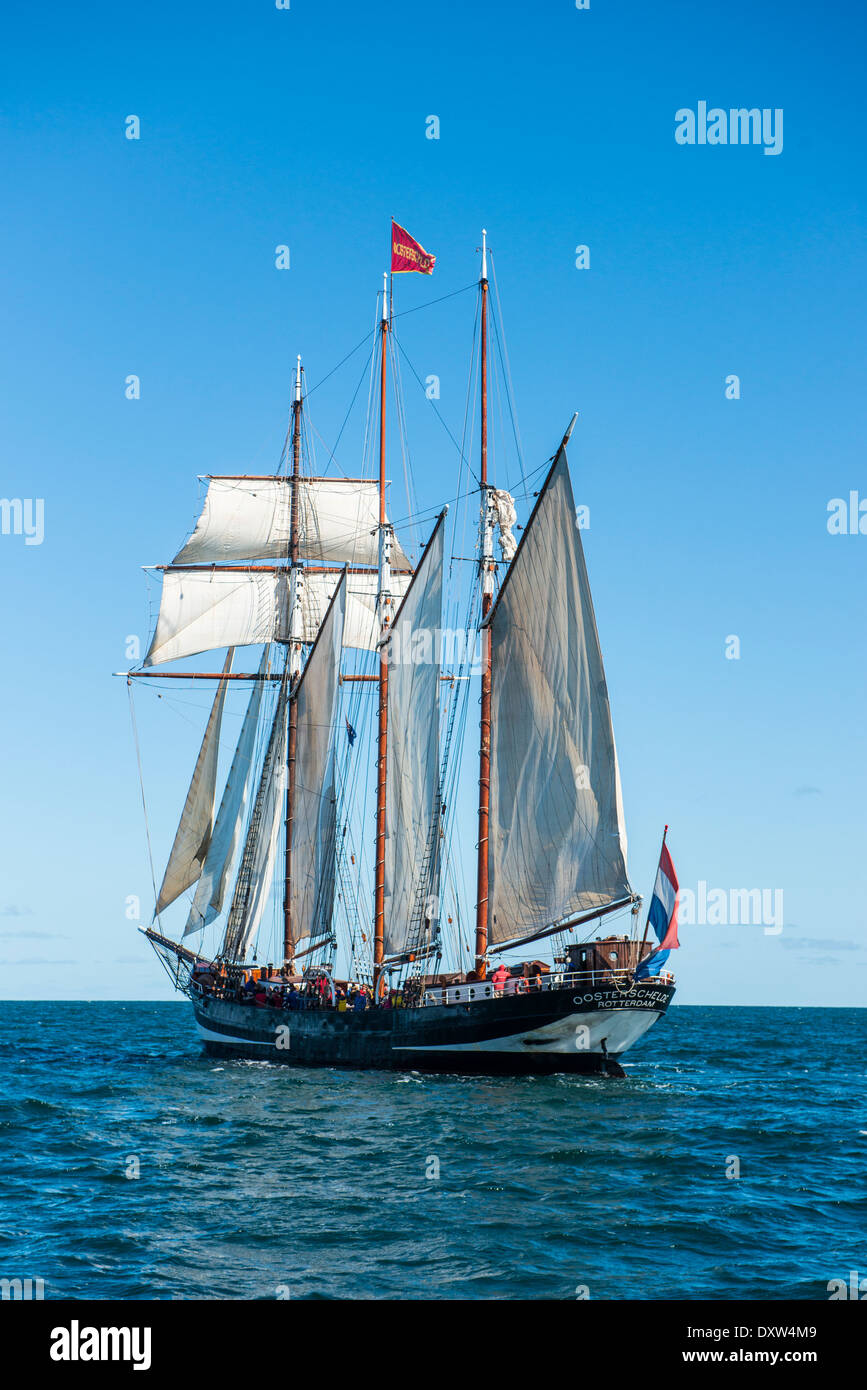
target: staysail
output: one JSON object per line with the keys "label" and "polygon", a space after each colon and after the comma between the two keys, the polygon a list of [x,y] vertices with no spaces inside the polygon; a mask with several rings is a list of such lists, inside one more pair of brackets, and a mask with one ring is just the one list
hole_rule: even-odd
{"label": "staysail", "polygon": [[437,912],[439,856],[439,692],[443,573],[444,518],[442,514],[395,619],[386,648],[388,664],[388,719],[385,866],[385,917],[384,946],[386,957],[424,948]]}
{"label": "staysail", "polygon": [[[264,682],[258,679],[253,685],[240,734],[219,808],[205,861],[185,928],[184,936],[192,934],[214,920],[222,909],[226,885],[239,839],[255,750],[257,726]],[[269,652],[267,646],[262,654],[258,675],[264,675],[267,670]]]}
{"label": "staysail", "polygon": [[290,892],[290,916],[294,944],[328,935],[331,930],[334,901],[337,821],[335,730],[338,703],[341,651],[346,608],[346,579],[339,584],[293,697],[297,706],[297,726]]}
{"label": "staysail", "polygon": [[235,959],[243,959],[251,941],[255,940],[271,890],[278,845],[286,770],[287,686],[283,683],[275,711],[256,796],[251,812],[247,833],[227,922],[223,952]]}
{"label": "staysail", "polygon": [[[379,491],[377,482],[337,478],[236,477],[211,476],[203,509],[192,535],[176,557],[174,564],[224,564],[271,559],[285,559],[289,549],[293,487],[298,484],[298,558],[323,563],[376,566],[378,557]],[[392,548],[392,560],[398,568],[409,565],[396,540]]]}
{"label": "staysail", "polygon": [[489,618],[493,670],[489,866],[489,942],[502,944],[525,937],[563,919],[630,898],[618,770],[607,687],[565,449],[560,448]]}
{"label": "staysail", "polygon": [[[146,668],[213,649],[289,640],[289,571],[200,570],[168,569],[165,573],[156,630],[143,664]],[[378,575],[374,573],[349,573],[343,644],[356,649],[376,650],[379,637],[377,614]],[[305,569],[300,590],[303,642],[314,642],[343,571],[318,572]],[[405,593],[411,577],[407,572],[392,572],[392,591],[398,599]]]}
{"label": "staysail", "polygon": [[[219,682],[156,904],[154,916],[158,915],[200,878],[212,833],[221,724],[228,681],[224,679]],[[230,647],[224,666],[225,674],[231,670],[233,651]]]}

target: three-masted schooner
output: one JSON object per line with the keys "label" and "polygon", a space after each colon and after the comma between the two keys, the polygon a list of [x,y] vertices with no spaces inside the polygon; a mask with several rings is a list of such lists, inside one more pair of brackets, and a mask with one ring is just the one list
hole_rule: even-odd
{"label": "three-masted schooner", "polygon": [[[574,417],[544,476],[517,545],[514,499],[488,478],[488,255],[484,234],[478,290],[480,457],[476,477],[481,505],[471,598],[463,631],[445,625],[447,512],[442,510],[415,565],[386,514],[386,370],[395,320],[386,276],[371,353],[371,395],[378,375],[378,477],[314,476],[303,462],[305,382],[298,359],[288,444],[277,475],[208,476],[203,510],[188,541],[163,572],[159,613],[144,663],[126,676],[216,681],[216,691],[147,937],[192,1007],[207,1052],[286,1063],[470,1071],[624,1073],[617,1060],[667,1009],[675,990],[662,953],[638,938],[639,900],[629,882],[619,773],[607,687],[566,454]],[[233,681],[249,686],[247,705],[219,803],[216,798],[224,706]],[[479,699],[477,833],[457,766],[469,738],[471,690]],[[469,840],[475,857],[474,943],[470,949],[457,860]],[[213,650],[226,652],[222,671],[162,671],[163,665]],[[162,922],[162,913],[185,896],[188,914],[180,941]],[[620,910],[630,923],[627,933],[591,938],[602,918]],[[239,651],[261,647],[257,669],[235,670]],[[367,722],[367,776],[354,725]],[[399,227],[401,252],[416,244]]]}

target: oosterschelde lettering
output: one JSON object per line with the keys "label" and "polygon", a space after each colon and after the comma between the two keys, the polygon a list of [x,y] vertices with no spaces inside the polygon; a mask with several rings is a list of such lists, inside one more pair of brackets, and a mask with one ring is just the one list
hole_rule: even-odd
{"label": "oosterschelde lettering", "polygon": [[51,1333],[50,1358],[56,1361],[120,1361],[133,1362],[133,1370],[148,1370],[151,1365],[151,1329],[147,1327],[103,1327],[87,1326],[81,1327],[78,1320],[72,1320],[69,1327],[55,1327]]}
{"label": "oosterschelde lettering", "polygon": [[779,155],[783,149],[783,108],[755,108],[708,108],[706,101],[698,101],[696,112],[689,108],[679,108],[675,114],[675,140],[682,145],[763,145],[765,155]]}

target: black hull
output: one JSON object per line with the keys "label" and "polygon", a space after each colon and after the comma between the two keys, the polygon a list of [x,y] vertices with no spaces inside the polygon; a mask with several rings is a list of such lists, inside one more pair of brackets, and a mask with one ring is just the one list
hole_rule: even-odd
{"label": "black hull", "polygon": [[621,1078],[625,1074],[617,1059],[667,1011],[675,988],[647,979],[624,991],[608,986],[561,989],[464,1003],[392,1010],[377,1008],[358,1013],[322,1009],[295,1011],[258,1007],[207,996],[193,998],[196,1022],[207,1054],[218,1057],[251,1059],[291,1065],[484,1074],[592,1074]]}

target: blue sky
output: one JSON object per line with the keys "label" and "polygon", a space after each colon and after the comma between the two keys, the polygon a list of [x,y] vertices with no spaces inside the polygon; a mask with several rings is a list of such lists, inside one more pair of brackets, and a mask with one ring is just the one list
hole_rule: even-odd
{"label": "blue sky", "polygon": [[[125,685],[109,674],[125,665],[125,636],[147,637],[149,610],[141,564],[169,560],[191,526],[201,472],[269,472],[279,456],[296,351],[317,383],[370,328],[393,214],[439,258],[434,278],[402,277],[397,308],[409,308],[474,281],[482,225],[494,250],[526,467],[539,467],[579,409],[571,460],[577,497],[592,509],[585,540],[621,755],[634,884],[649,894],[663,821],[684,887],[783,890],[785,927],[694,925],[675,962],[682,1003],[862,1004],[866,935],[858,872],[864,859],[865,535],[828,535],[827,502],[867,488],[864,460],[864,272],[863,9],[854,3],[608,4],[391,5],[336,3],[166,5],[46,4],[5,17],[1,103],[3,175],[2,496],[45,499],[44,543],[2,534],[4,794],[0,803],[0,991],[5,997],[167,998],[169,986],[123,910],[128,895],[151,896]],[[168,850],[205,714],[206,693],[138,694],[156,858]],[[403,320],[402,342],[420,375],[440,375],[442,416],[460,434],[473,315],[472,294]],[[676,144],[675,111],[708,106],[783,108],[784,151]],[[433,508],[454,489],[455,448],[408,383],[410,436],[419,501]],[[314,395],[310,412],[323,441],[333,445],[362,367],[357,357]],[[352,417],[339,456],[349,473],[363,423]],[[494,432],[499,484],[515,483],[515,466]],[[290,245],[291,269],[275,270],[274,247]],[[140,376],[141,400],[125,400],[124,379]],[[140,116],[141,140],[124,138],[127,115]],[[575,269],[576,245],[590,246],[590,269]],[[725,378],[739,375],[741,399],[725,399]],[[440,139],[424,138],[428,115],[440,117]],[[740,659],[725,659],[728,636],[740,637]]]}

